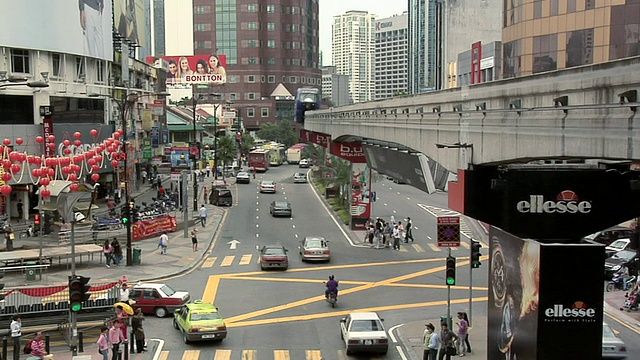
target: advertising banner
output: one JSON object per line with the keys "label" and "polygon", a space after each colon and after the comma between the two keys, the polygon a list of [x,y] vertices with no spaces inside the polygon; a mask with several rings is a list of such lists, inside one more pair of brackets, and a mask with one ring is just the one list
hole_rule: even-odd
{"label": "advertising banner", "polygon": [[568,242],[576,242],[582,237],[621,223],[640,215],[640,187],[636,186],[640,181],[640,172],[630,171],[615,171],[593,168],[556,168],[552,169],[510,168],[500,170],[494,166],[474,166],[473,170],[467,170],[465,175],[464,204],[465,215],[493,225],[522,238],[533,238],[539,241]]}
{"label": "advertising banner", "polygon": [[142,127],[144,131],[150,131],[153,126],[153,120],[152,109],[144,109],[142,112]]}
{"label": "advertising banner", "polygon": [[432,175],[429,169],[429,165],[427,157],[421,153],[409,153],[396,150],[368,145],[363,145],[366,159],[369,167],[382,174],[392,177],[397,180],[408,184],[428,193],[432,193],[436,191]]}
{"label": "advertising banner", "polygon": [[[169,63],[169,71],[167,74],[166,84],[168,89],[184,87],[189,87],[192,85],[218,85],[226,83],[227,76],[226,71],[226,55],[218,54],[210,55],[174,56],[166,56],[161,58]],[[146,57],[147,64],[155,65],[159,59],[155,57]]]}
{"label": "advertising banner", "polygon": [[[81,0],[77,1],[61,0],[36,0],[28,1],[0,0],[0,8],[11,12],[5,14],[0,22],[0,44],[8,48],[43,50],[58,53],[66,53],[113,61],[112,28],[112,0]],[[33,67],[26,72],[36,73]]]}
{"label": "advertising banner", "polygon": [[370,182],[370,169],[367,168],[365,164],[352,164],[351,200],[350,208],[351,220],[350,222],[352,230],[364,230],[366,223],[371,216],[371,205],[370,190],[369,186]]}
{"label": "advertising banner", "polygon": [[159,128],[157,127],[152,127],[150,132],[150,136],[152,141],[152,147],[154,148],[158,148],[159,146],[160,141],[159,136]]}
{"label": "advertising banner", "polygon": [[571,259],[580,259],[580,264],[601,264],[604,257],[604,247],[589,245],[542,244],[538,242],[519,238],[493,226],[490,230],[488,326],[488,360],[516,359],[521,360],[542,360],[565,359],[568,354],[577,359],[600,359],[602,348],[603,292],[602,287],[604,276],[602,266],[577,266]]}
{"label": "advertising banner", "polygon": [[142,143],[143,141],[142,148],[143,158],[146,159],[151,159],[153,156],[153,151],[152,142],[151,138],[147,137],[142,139]]}
{"label": "advertising banner", "polygon": [[172,147],[170,155],[171,163],[171,167],[184,167],[189,168],[189,147]]}
{"label": "advertising banner", "polygon": [[53,135],[53,123],[51,118],[44,118],[43,121],[43,133],[45,145],[45,157],[53,157],[55,153],[55,148],[51,148],[49,144],[55,143],[55,141],[50,141],[49,136]]}
{"label": "advertising banner", "polygon": [[173,232],[176,230],[177,224],[176,218],[169,215],[162,215],[148,220],[143,220],[133,223],[132,228],[133,240],[140,240],[160,235],[164,232]]}
{"label": "advertising banner", "polygon": [[351,162],[352,163],[366,163],[366,160],[361,142],[331,142],[331,154]]}
{"label": "advertising banner", "polygon": [[[146,25],[147,21],[145,7],[145,0],[114,0],[114,26],[116,30],[122,37],[127,39],[132,43],[144,48],[149,49],[148,37]],[[82,0],[86,2],[92,2],[99,1],[101,0]]]}

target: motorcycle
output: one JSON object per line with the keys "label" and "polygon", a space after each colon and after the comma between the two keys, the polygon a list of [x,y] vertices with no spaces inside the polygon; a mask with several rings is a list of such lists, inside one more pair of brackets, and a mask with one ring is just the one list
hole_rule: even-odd
{"label": "motorcycle", "polygon": [[20,239],[24,239],[28,237],[35,237],[36,235],[35,229],[34,228],[32,224],[30,224],[27,229],[22,231],[19,236]]}
{"label": "motorcycle", "polygon": [[333,308],[336,306],[337,302],[337,293],[335,292],[331,292],[328,294],[328,298],[327,296],[326,301],[330,303],[332,308]]}
{"label": "motorcycle", "polygon": [[632,287],[636,280],[636,276],[630,276],[626,281],[626,287],[623,281],[623,277],[622,274],[616,273],[612,279],[612,280],[607,283],[606,287],[606,291],[611,292],[617,290],[624,290],[628,289]]}

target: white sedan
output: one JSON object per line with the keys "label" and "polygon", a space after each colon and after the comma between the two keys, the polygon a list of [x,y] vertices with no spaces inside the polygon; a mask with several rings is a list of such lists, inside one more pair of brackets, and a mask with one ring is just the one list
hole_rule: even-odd
{"label": "white sedan", "polygon": [[294,183],[306,183],[307,181],[307,177],[305,173],[301,172],[296,172],[293,177]]}
{"label": "white sedan", "polygon": [[346,347],[346,354],[349,355],[358,352],[378,353],[383,355],[387,353],[388,349],[388,339],[387,334],[380,318],[375,312],[355,312],[340,320],[341,335]]}

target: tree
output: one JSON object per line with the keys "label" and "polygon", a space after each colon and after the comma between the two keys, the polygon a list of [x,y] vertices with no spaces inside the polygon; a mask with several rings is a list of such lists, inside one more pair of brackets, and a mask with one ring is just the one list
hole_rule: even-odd
{"label": "tree", "polygon": [[241,144],[240,145],[240,149],[243,155],[247,156],[250,151],[255,147],[255,140],[251,134],[247,133],[243,133],[242,138]]}
{"label": "tree", "polygon": [[[238,148],[237,143],[234,138],[229,136],[225,136],[218,139],[217,150],[217,160],[225,166],[230,163],[237,158]],[[215,165],[218,166],[218,164]]]}
{"label": "tree", "polygon": [[285,147],[289,147],[297,143],[298,138],[294,127],[290,121],[281,120],[274,124],[269,123],[261,125],[260,131],[258,129],[257,136],[261,139],[271,141],[275,141],[281,143],[285,145]]}

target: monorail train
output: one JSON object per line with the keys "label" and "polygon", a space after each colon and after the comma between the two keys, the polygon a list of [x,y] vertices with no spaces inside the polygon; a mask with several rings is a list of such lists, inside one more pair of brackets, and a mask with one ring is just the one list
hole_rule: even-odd
{"label": "monorail train", "polygon": [[319,89],[315,88],[298,88],[296,93],[295,104],[295,110],[296,122],[302,124],[304,123],[305,113],[308,110],[316,110],[320,108],[321,94]]}

